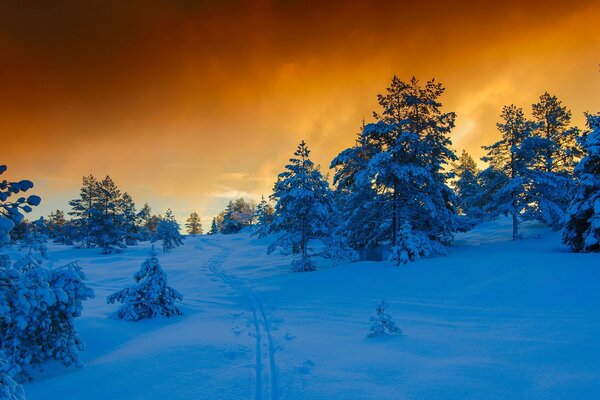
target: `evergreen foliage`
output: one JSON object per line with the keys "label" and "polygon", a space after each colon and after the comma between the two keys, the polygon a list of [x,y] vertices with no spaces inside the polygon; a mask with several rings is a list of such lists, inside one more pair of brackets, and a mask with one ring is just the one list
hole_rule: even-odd
{"label": "evergreen foliage", "polygon": [[563,231],[563,242],[576,252],[600,252],[600,114],[586,114],[588,131],[580,140],[581,144],[585,151],[585,156],[579,163],[575,169],[575,173],[579,180],[578,189],[567,211],[566,224]]}
{"label": "evergreen foliage", "polygon": [[111,315],[111,318],[123,320],[136,321],[153,318],[167,318],[182,315],[182,313],[175,304],[176,301],[181,301],[183,298],[179,292],[167,285],[167,275],[160,265],[157,255],[153,246],[150,258],[144,261],[139,272],[134,273],[135,285],[117,292],[107,298],[107,302],[111,304],[118,302],[123,304],[116,312]]}

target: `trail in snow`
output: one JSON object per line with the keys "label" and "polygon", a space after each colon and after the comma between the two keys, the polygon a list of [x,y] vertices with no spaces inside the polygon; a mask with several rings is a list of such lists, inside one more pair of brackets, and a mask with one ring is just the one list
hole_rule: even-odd
{"label": "trail in snow", "polygon": [[277,368],[275,356],[275,346],[271,332],[271,327],[260,298],[255,293],[236,278],[226,273],[221,267],[231,253],[231,249],[219,244],[213,243],[209,244],[222,250],[221,252],[208,260],[207,265],[209,270],[224,283],[244,296],[252,313],[253,317],[254,334],[256,342],[256,381],[255,400],[262,400],[264,395],[266,394],[263,390],[263,353],[262,348],[264,336],[266,339],[268,353],[264,356],[269,360],[264,364],[269,366],[270,376],[270,396],[271,400],[277,400],[280,398],[279,393]]}

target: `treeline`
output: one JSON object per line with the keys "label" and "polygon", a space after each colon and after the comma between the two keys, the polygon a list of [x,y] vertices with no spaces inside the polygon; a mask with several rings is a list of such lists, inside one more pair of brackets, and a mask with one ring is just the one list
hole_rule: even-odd
{"label": "treeline", "polygon": [[[386,258],[402,263],[445,252],[456,232],[470,229],[481,221],[504,214],[513,217],[513,239],[520,239],[519,225],[522,221],[538,220],[557,230],[563,229],[563,241],[575,251],[598,251],[600,247],[600,191],[598,143],[600,114],[586,114],[587,126],[583,131],[572,124],[572,112],[555,96],[545,92],[531,107],[531,117],[521,108],[511,104],[502,108],[497,126],[499,141],[482,147],[487,153],[481,160],[488,166],[481,171],[471,156],[464,151],[459,158],[451,146],[450,135],[455,126],[456,113],[442,111],[441,97],[446,88],[434,80],[421,84],[415,77],[406,83],[395,76],[385,92],[377,96],[380,109],[372,114],[375,122],[362,125],[351,148],[346,149],[333,159],[330,166],[334,170],[333,189],[310,159],[310,152],[304,140],[299,146],[284,171],[279,175],[270,198],[275,204],[273,213],[262,219],[241,201],[232,204],[213,221],[212,233],[229,233],[255,221],[255,229],[262,235],[277,233],[269,251],[277,249],[300,256],[294,263],[294,270],[303,271],[315,269],[310,259],[315,254],[379,259]],[[316,240],[325,246],[311,246]]]}
{"label": "treeline", "polygon": [[[73,245],[79,248],[99,248],[103,254],[108,254],[118,252],[141,241],[161,241],[165,252],[183,243],[179,225],[172,212],[169,208],[164,215],[154,213],[147,203],[138,211],[130,195],[120,190],[109,175],[100,180],[90,175],[83,178],[79,197],[69,201],[70,210],[66,213],[59,209],[49,214],[47,218],[42,218],[38,225],[44,227],[44,233],[55,243]],[[20,242],[34,223],[22,218],[10,232],[12,242]],[[202,226],[198,214],[193,212],[187,220],[186,227],[191,234],[202,234]]]}

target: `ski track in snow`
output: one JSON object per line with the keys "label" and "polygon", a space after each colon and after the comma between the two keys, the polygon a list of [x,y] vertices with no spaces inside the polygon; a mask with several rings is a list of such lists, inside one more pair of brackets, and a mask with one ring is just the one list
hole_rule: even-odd
{"label": "ski track in snow", "polygon": [[[214,243],[210,243],[210,245],[218,248],[222,251],[208,260],[206,265],[211,273],[231,288],[243,295],[252,313],[253,317],[254,334],[256,342],[256,359],[255,364],[256,377],[255,400],[262,400],[266,394],[262,387],[266,384],[270,384],[270,400],[279,400],[278,373],[275,356],[275,346],[271,332],[271,327],[262,303],[260,299],[255,293],[236,278],[226,273],[221,266],[230,255],[232,251],[231,249],[222,245]],[[267,382],[263,381],[263,356],[268,360],[264,364],[269,366],[270,378]],[[262,350],[263,342],[263,338],[266,338],[267,350],[267,355]]]}

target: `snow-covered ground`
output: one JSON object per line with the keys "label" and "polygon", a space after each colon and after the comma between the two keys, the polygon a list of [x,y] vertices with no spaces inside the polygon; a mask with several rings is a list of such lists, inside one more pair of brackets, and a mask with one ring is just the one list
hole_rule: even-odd
{"label": "snow-covered ground", "polygon": [[[171,285],[183,294],[183,317],[134,323],[107,319],[107,315],[118,306],[105,304],[106,296],[132,283],[132,276],[147,255],[150,244],[136,246],[119,255],[100,255],[98,250],[76,250],[63,246],[50,246],[50,256],[56,266],[78,258],[97,297],[86,302],[83,316],[76,323],[86,346],[83,369],[48,366],[47,371],[25,387],[29,400],[219,399],[600,399],[600,254],[570,254],[560,243],[560,234],[532,224],[525,229],[528,239],[512,243],[510,226],[503,220],[484,224],[458,238],[446,257],[430,258],[397,268],[388,262],[363,262],[333,266],[324,264],[316,273],[290,273],[290,258],[266,253],[267,241],[252,238],[247,234],[188,237],[184,246],[159,257]],[[403,335],[368,339],[369,318],[383,298]]]}

